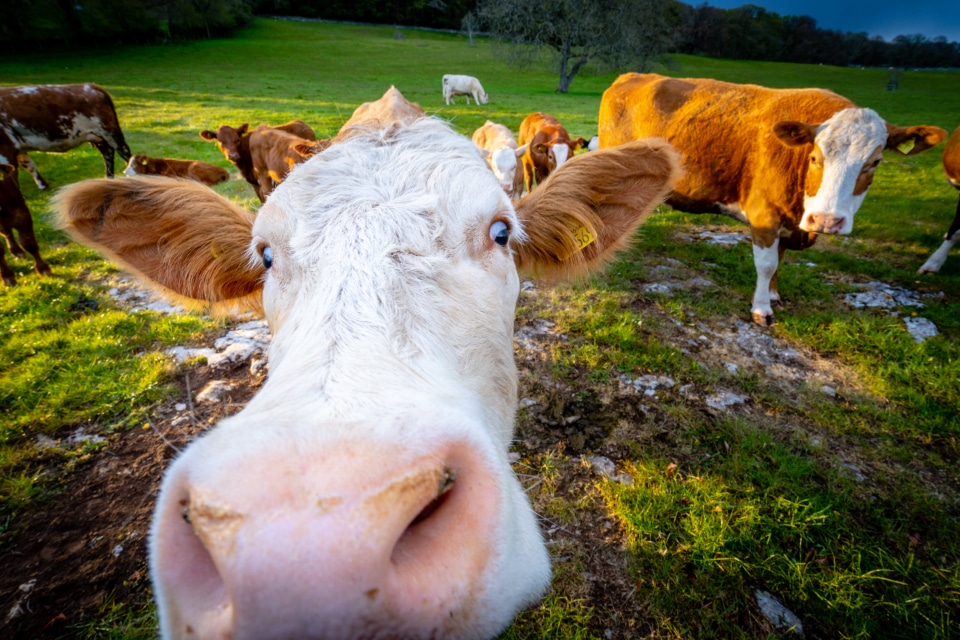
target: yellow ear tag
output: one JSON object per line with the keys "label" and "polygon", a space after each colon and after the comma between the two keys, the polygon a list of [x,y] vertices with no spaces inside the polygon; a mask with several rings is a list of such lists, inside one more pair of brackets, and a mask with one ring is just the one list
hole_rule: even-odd
{"label": "yellow ear tag", "polygon": [[596,240],[596,239],[585,226],[580,225],[573,233],[578,245],[578,249],[561,258],[561,261],[565,261],[578,252],[581,251]]}
{"label": "yellow ear tag", "polygon": [[146,159],[145,159],[141,161],[142,166],[143,164],[145,167],[148,163]]}
{"label": "yellow ear tag", "polygon": [[912,137],[898,145],[897,145],[896,149],[900,152],[905,155],[909,153],[915,146],[915,139]]}

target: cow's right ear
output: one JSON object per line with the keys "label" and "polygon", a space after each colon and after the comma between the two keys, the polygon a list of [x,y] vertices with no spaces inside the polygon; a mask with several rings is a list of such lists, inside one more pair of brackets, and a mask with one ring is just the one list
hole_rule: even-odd
{"label": "cow's right ear", "polygon": [[236,129],[237,134],[242,137],[247,131],[249,127],[248,123],[243,123],[241,126]]}
{"label": "cow's right ear", "polygon": [[209,130],[203,130],[199,132],[199,136],[205,140],[212,141],[217,139],[216,133]]}
{"label": "cow's right ear", "polygon": [[819,124],[810,124],[797,121],[780,121],[775,124],[773,128],[773,132],[784,145],[790,147],[808,144],[813,144]]}
{"label": "cow's right ear", "polygon": [[581,274],[603,266],[615,253],[628,245],[635,230],[664,198],[680,174],[679,154],[665,140],[650,138],[575,156],[549,175],[537,188],[518,202],[516,209],[528,240],[514,246],[516,263],[519,269],[550,278]]}
{"label": "cow's right ear", "polygon": [[515,151],[515,153],[517,157],[518,158],[522,157],[526,152],[527,148],[528,150],[529,143],[528,143],[518,147]]}
{"label": "cow's right ear", "polygon": [[250,258],[249,249],[252,237],[253,214],[237,206],[202,184],[187,180],[158,177],[131,177],[123,180],[101,179],[83,181],[61,189],[51,203],[57,214],[57,225],[78,241],[94,249],[159,288],[169,297],[181,302],[238,304],[246,308],[259,309],[264,266]]}
{"label": "cow's right ear", "polygon": [[16,175],[17,168],[12,165],[3,163],[0,163],[0,180],[12,178]]}

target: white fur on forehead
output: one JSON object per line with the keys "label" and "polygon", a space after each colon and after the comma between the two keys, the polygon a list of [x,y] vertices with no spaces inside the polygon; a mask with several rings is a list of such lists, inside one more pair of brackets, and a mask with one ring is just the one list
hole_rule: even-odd
{"label": "white fur on forehead", "polygon": [[874,110],[862,108],[849,108],[837,112],[817,129],[816,143],[827,157],[843,155],[863,158],[870,155],[877,147],[885,144],[888,135],[885,122]]}
{"label": "white fur on forehead", "polygon": [[438,241],[441,246],[457,242],[465,229],[498,212],[513,217],[512,208],[470,140],[452,130],[446,123],[434,118],[425,118],[405,126],[357,132],[298,167],[271,196],[271,220],[283,216],[285,225],[290,227],[290,250],[304,258],[325,241],[321,238],[334,227],[347,234],[352,233],[348,220],[373,215],[382,241],[425,246],[409,248],[425,252]]}

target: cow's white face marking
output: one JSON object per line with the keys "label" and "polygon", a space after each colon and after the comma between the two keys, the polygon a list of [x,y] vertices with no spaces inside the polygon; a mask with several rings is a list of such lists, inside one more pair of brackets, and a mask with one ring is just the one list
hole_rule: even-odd
{"label": "cow's white face marking", "polygon": [[570,154],[570,148],[564,143],[559,143],[552,146],[553,151],[556,162],[556,167],[558,168],[566,162]]}
{"label": "cow's white face marking", "polygon": [[799,226],[801,230],[821,233],[846,234],[852,232],[854,216],[863,201],[886,142],[888,134],[885,121],[871,109],[850,108],[839,111],[817,129],[815,145],[820,152],[813,163],[822,162],[822,178],[815,194],[806,193],[804,199],[804,212]]}
{"label": "cow's white face marking", "polygon": [[[152,533],[151,562],[162,630],[167,638],[190,626],[201,637],[436,637],[481,638],[495,635],[524,606],[538,598],[549,582],[549,560],[530,505],[505,456],[513,434],[517,379],[512,348],[513,320],[519,284],[510,245],[525,238],[512,205],[470,142],[434,120],[423,120],[396,131],[361,134],[340,142],[303,164],[280,185],[256,216],[250,257],[268,267],[262,295],[273,336],[269,379],[249,406],[189,447],[166,473]],[[457,477],[434,522],[440,534],[421,534],[401,507],[428,488],[442,486],[448,469]],[[376,606],[383,629],[362,626]],[[387,557],[369,547],[385,538]],[[182,521],[187,507],[192,525]]]}

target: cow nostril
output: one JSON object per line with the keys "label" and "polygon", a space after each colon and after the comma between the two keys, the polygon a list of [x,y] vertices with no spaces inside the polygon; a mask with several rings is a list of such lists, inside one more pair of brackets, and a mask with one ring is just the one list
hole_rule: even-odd
{"label": "cow nostril", "polygon": [[436,495],[415,517],[408,526],[404,534],[404,536],[418,525],[432,516],[447,501],[456,481],[457,469],[444,468],[443,472],[439,480],[438,490]]}

